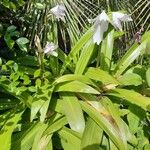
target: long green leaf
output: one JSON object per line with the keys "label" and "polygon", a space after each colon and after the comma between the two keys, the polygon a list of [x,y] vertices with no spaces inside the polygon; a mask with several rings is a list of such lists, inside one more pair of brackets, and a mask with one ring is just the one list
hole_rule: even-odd
{"label": "long green leaf", "polygon": [[103,131],[100,127],[95,121],[90,118],[89,117],[86,123],[85,129],[82,137],[81,145],[81,149],[86,150],[99,150],[100,146],[100,143],[102,139]]}
{"label": "long green leaf", "polygon": [[17,124],[17,123],[21,118],[21,116],[23,112],[21,111],[22,112],[14,113],[16,112],[11,112],[8,117],[8,121],[7,119],[4,125],[1,129],[0,134],[0,149],[5,150],[9,150],[11,146],[11,137],[14,130]]}
{"label": "long green leaf", "polygon": [[103,97],[97,98],[92,95],[88,94],[90,95],[84,94],[80,94],[79,96],[84,100],[85,100],[100,113],[104,116],[106,116],[107,119],[111,122],[113,122],[112,125],[117,131],[118,129],[119,135],[120,133],[120,138],[121,138],[125,145],[127,145],[127,141],[132,144],[136,145],[137,143],[136,139],[135,138],[130,132],[127,125],[126,124],[121,118],[119,115],[120,114],[118,109],[116,109],[116,108],[113,104],[108,97]]}
{"label": "long green leaf", "polygon": [[33,121],[33,120],[40,109],[44,103],[45,101],[41,99],[37,100],[36,101],[32,103],[31,110],[31,114],[30,118],[32,118],[29,120]]}
{"label": "long green leaf", "polygon": [[37,132],[35,137],[34,140],[32,148],[32,150],[42,150],[41,147],[46,143],[43,144],[41,141],[43,132],[44,132],[48,125],[49,124],[41,124],[41,127],[39,131]]}
{"label": "long green leaf", "polygon": [[98,111],[93,107],[87,103],[85,102],[81,102],[82,107],[85,112],[101,127],[108,135],[115,144],[119,149],[126,150],[126,142],[125,144],[120,135],[120,133],[122,131],[119,131],[117,126],[114,125],[116,124],[112,124],[111,120],[111,116],[109,114],[105,114],[105,112],[103,112],[103,114]]}
{"label": "long green leaf", "polygon": [[121,132],[121,136],[124,141],[127,142],[127,141],[132,144],[135,145],[137,144],[137,142],[134,136],[133,134],[132,136],[132,132],[131,134],[127,125],[121,118],[119,114],[119,111],[114,105],[108,97],[102,97],[100,101],[103,106],[107,109],[114,119],[118,126]]}
{"label": "long green leaf", "polygon": [[113,50],[114,38],[114,30],[110,31],[112,32],[109,32],[107,36],[102,43],[101,51],[100,56],[100,65],[101,69],[106,70],[104,71],[109,71],[111,64]]}
{"label": "long green leaf", "polygon": [[133,73],[126,73],[118,79],[119,81],[120,82],[124,85],[129,86],[127,85],[132,85],[136,86],[141,85],[143,81],[142,80],[141,76],[137,74]]}
{"label": "long green leaf", "polygon": [[50,139],[45,150],[53,150],[52,139]]}
{"label": "long green leaf", "polygon": [[40,121],[43,122],[44,122],[44,121],[46,117],[46,113],[47,113],[50,102],[52,95],[53,91],[53,87],[49,93],[49,97],[44,103],[40,109],[40,115],[41,113],[40,117]]}
{"label": "long green leaf", "polygon": [[149,110],[150,112],[150,98],[142,96],[142,95],[134,91],[129,90],[125,89],[115,89],[113,90],[109,93],[107,94],[110,95],[115,96],[125,100],[129,102],[130,103],[134,104],[144,109],[145,110]]}
{"label": "long green leaf", "polygon": [[99,92],[93,88],[81,82],[77,81],[73,81],[71,82],[60,84],[57,86],[56,85],[55,92],[73,92],[84,93],[99,94]]}
{"label": "long green leaf", "polygon": [[150,67],[146,72],[146,80],[149,87],[150,87]]}
{"label": "long green leaf", "polygon": [[73,133],[70,129],[66,128],[62,128],[64,129],[61,129],[58,133],[61,139],[61,144],[62,142],[63,149],[68,150],[82,150],[80,149],[81,139],[77,136],[75,135],[77,134],[73,134]]}
{"label": "long green leaf", "polygon": [[72,49],[68,56],[67,56],[62,68],[61,73],[62,75],[65,70],[68,64],[70,64],[70,63],[74,58],[79,53],[82,48],[89,40],[92,36],[92,33],[93,31],[91,27],[81,38],[75,45]]}
{"label": "long green leaf", "polygon": [[35,123],[35,124],[31,126],[28,130],[24,132],[22,136],[12,144],[12,150],[21,150],[19,149],[24,150],[30,150],[34,141],[35,136],[38,131],[39,131],[41,127],[41,123]]}
{"label": "long green leaf", "polygon": [[67,124],[67,120],[66,117],[59,117],[57,120],[49,124],[46,130],[45,130],[43,135],[45,136],[45,135],[54,133],[55,132],[60,129],[65,125]]}
{"label": "long green leaf", "polygon": [[81,81],[86,84],[91,85],[95,87],[97,85],[93,84],[95,83],[91,81],[93,80],[91,80],[87,77],[83,75],[68,74],[63,76],[62,76],[58,78],[55,80],[54,85],[59,84],[64,82],[73,81],[78,80],[76,81]]}
{"label": "long green leaf", "polygon": [[78,100],[75,95],[74,95],[70,93],[62,93],[61,95],[63,99],[63,104],[62,102],[64,112],[65,112],[66,117],[70,126],[72,130],[74,130],[80,133],[83,133],[85,127],[85,123],[82,110]]}
{"label": "long green leaf", "polygon": [[105,71],[102,70],[98,68],[91,68],[93,67],[89,68],[85,74],[88,78],[98,81],[103,82],[101,83],[106,85],[109,84],[113,84],[117,85],[120,84],[119,81],[118,81],[112,76]]}
{"label": "long green leaf", "polygon": [[83,73],[86,68],[86,66],[87,66],[90,59],[93,53],[95,44],[94,44],[92,42],[88,43],[85,47],[86,48],[83,48],[81,55],[76,65],[75,74],[82,75],[80,74],[84,74]]}
{"label": "long green leaf", "polygon": [[130,66],[133,61],[142,53],[143,53],[146,48],[147,44],[147,40],[143,41],[138,47],[138,44],[135,43],[127,52],[123,57],[118,63],[115,69],[115,76],[117,77],[123,73],[128,66]]}

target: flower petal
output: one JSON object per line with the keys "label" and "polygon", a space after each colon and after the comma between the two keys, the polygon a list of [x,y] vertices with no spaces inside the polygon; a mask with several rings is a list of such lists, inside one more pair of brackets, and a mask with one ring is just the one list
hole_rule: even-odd
{"label": "flower petal", "polygon": [[112,25],[117,29],[121,30],[122,32],[122,27],[121,22],[127,22],[132,21],[132,19],[130,15],[125,14],[118,12],[113,12],[112,15]]}
{"label": "flower petal", "polygon": [[102,13],[98,16],[100,21],[109,21],[109,17],[108,16],[105,12],[106,11],[102,11]]}
{"label": "flower petal", "polygon": [[66,9],[64,5],[62,4],[58,5],[57,5],[51,9],[51,11],[55,17],[59,20],[60,19],[64,21],[65,18],[64,18],[66,14],[65,13]]}
{"label": "flower petal", "polygon": [[104,10],[101,14],[96,17],[94,25],[94,29],[93,42],[98,44],[98,46],[103,39],[103,35],[105,31],[106,32],[108,28],[109,20],[109,18],[105,12]]}
{"label": "flower petal", "polygon": [[101,23],[95,26],[93,38],[93,42],[98,44],[98,46],[103,39],[103,35],[106,30],[107,32],[108,26],[108,22],[106,21],[101,21]]}
{"label": "flower petal", "polygon": [[100,25],[98,25],[97,28],[94,29],[93,42],[98,44],[99,45],[101,41],[101,36],[103,35],[100,35]]}
{"label": "flower petal", "polygon": [[45,54],[47,54],[51,53],[56,49],[57,49],[58,46],[51,42],[50,44],[48,41],[44,49],[43,50]]}

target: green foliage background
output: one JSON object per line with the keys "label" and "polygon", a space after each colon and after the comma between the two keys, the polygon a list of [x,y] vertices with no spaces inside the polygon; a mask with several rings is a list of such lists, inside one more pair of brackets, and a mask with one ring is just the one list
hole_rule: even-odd
{"label": "green foliage background", "polygon": [[[43,0],[35,1],[30,0],[26,1],[21,0],[15,1],[4,0],[0,2],[0,87],[0,150],[49,150],[53,149],[76,150],[96,150],[100,149],[121,150],[150,150],[150,145],[149,141],[150,137],[150,77],[150,43],[149,18],[148,12],[150,3],[145,0],[123,1],[124,0],[108,1],[110,0],[84,1],[80,0],[44,1]],[[133,15],[134,22],[124,25],[125,33],[114,30],[111,26],[104,36],[103,42],[99,45],[94,45],[91,39],[93,35],[93,27],[88,23],[87,19],[96,17],[103,9],[115,11],[123,9],[129,12],[133,11]],[[36,34],[40,39],[39,45],[43,48],[48,40],[58,44],[58,57],[47,56],[38,51],[34,41]],[[67,9],[66,22],[58,21],[50,14],[50,9],[62,1]],[[136,30],[137,32],[142,25],[144,29],[140,44],[133,39]],[[120,55],[121,50],[124,52]],[[135,13],[139,13],[138,17]],[[123,47],[120,43],[124,43]]]}

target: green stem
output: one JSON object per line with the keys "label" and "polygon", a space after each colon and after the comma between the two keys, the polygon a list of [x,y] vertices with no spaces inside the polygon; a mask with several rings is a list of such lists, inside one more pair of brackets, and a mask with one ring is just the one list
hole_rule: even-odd
{"label": "green stem", "polygon": [[44,62],[43,59],[44,61],[44,57],[43,53],[39,52],[38,53],[38,59],[41,72],[40,74],[41,78],[44,78]]}
{"label": "green stem", "polygon": [[108,13],[109,12],[111,11],[110,4],[109,0],[106,0],[107,5],[108,9]]}
{"label": "green stem", "polygon": [[102,46],[97,46],[98,52],[97,58],[96,67],[97,69],[100,65],[100,57],[101,53],[100,48]]}

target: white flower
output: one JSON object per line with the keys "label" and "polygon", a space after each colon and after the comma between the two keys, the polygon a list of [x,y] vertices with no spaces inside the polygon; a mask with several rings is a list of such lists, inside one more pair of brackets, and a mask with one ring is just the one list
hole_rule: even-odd
{"label": "white flower", "polygon": [[112,18],[111,22],[108,16],[105,12],[104,10],[102,13],[98,15],[95,19],[88,19],[89,23],[93,23],[94,21],[94,29],[93,42],[98,44],[98,46],[103,39],[103,35],[105,31],[106,32],[108,30],[108,26],[110,22],[115,28],[121,30],[122,32],[122,27],[121,22],[127,22],[132,21],[132,19],[130,15],[125,14],[118,12],[112,12]]}
{"label": "white flower", "polygon": [[44,53],[50,55],[57,57],[58,55],[56,51],[55,51],[58,47],[58,46],[51,42],[50,44],[48,41],[44,49],[43,50]]}
{"label": "white flower", "polygon": [[121,30],[122,32],[122,27],[121,22],[127,22],[132,21],[132,19],[130,15],[124,14],[120,12],[112,12],[112,25],[117,29]]}
{"label": "white flower", "polygon": [[57,5],[51,9],[52,14],[59,20],[60,19],[63,21],[65,21],[65,16],[66,14],[65,13],[66,9],[64,5],[62,4],[58,5]]}
{"label": "white flower", "polygon": [[109,19],[106,13],[105,12],[104,10],[101,14],[96,17],[97,18],[92,21],[96,21],[94,23],[94,29],[93,42],[98,44],[98,46],[103,39],[103,35],[105,31],[106,32],[108,28],[109,20]]}

